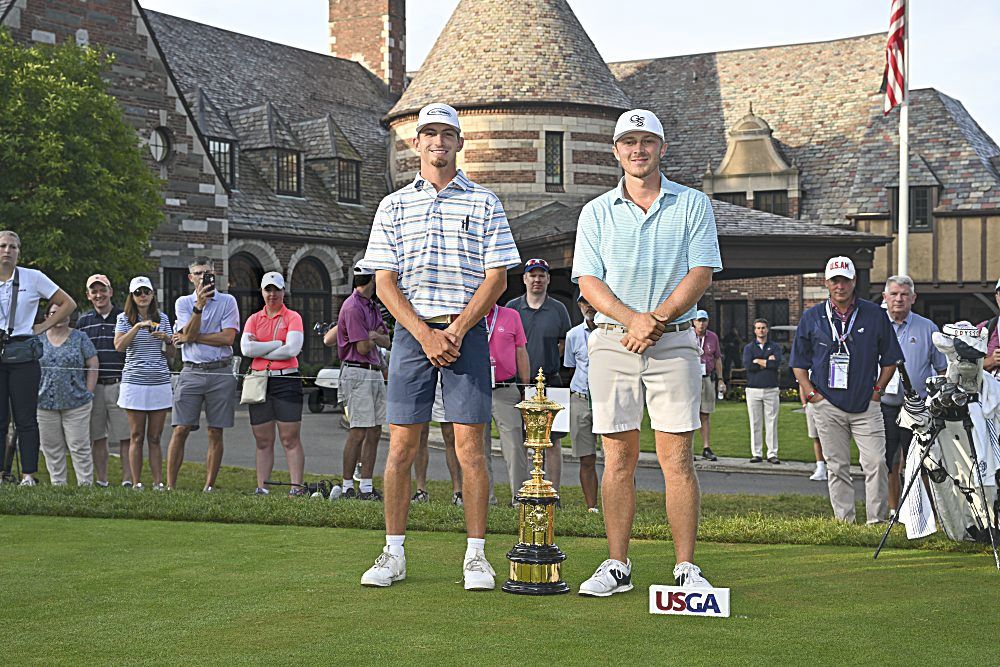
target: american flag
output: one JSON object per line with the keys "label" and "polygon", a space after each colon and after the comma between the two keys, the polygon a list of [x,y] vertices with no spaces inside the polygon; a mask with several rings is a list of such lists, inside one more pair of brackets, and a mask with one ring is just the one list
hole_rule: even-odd
{"label": "american flag", "polygon": [[888,114],[893,108],[904,101],[904,94],[903,90],[905,73],[904,56],[904,42],[905,26],[904,21],[906,0],[892,0],[890,15],[889,34],[886,49],[886,67],[885,71],[886,91],[884,106],[884,113]]}

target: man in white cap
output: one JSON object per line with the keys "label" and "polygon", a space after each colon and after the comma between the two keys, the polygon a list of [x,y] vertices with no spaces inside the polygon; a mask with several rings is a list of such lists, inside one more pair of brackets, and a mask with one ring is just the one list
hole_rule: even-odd
{"label": "man in white cap", "polygon": [[658,169],[666,150],[662,125],[654,114],[639,108],[620,115],[613,137],[613,152],[626,174],[616,188],[585,205],[578,224],[572,279],[578,281],[584,298],[597,309],[597,327],[589,337],[589,371],[594,433],[601,434],[606,459],[601,492],[610,556],[580,588],[580,594],[603,597],[632,589],[631,576],[632,565],[627,556],[635,504],[634,474],[639,454],[639,433],[644,407],[648,409],[666,489],[666,506],[677,562],[673,572],[677,586],[710,587],[693,561],[701,496],[691,457],[692,432],[699,427],[701,371],[693,325],[697,301],[711,284],[712,274],[722,268],[714,215],[707,195],[667,180]]}
{"label": "man in white cap", "polygon": [[[382,494],[373,487],[373,476],[378,444],[386,417],[386,393],[378,347],[386,348],[390,347],[390,338],[379,308],[374,300],[375,285],[373,272],[355,265],[353,281],[354,289],[341,306],[336,327],[336,343],[341,366],[339,392],[345,404],[349,426],[349,431],[343,454],[343,481],[340,493],[342,498],[380,501]],[[359,459],[362,465],[359,491],[355,491],[353,475]]]}
{"label": "man in white cap", "polygon": [[854,523],[855,517],[854,490],[850,474],[850,445],[852,437],[857,444],[865,480],[866,517],[869,524],[885,520],[887,511],[887,471],[885,461],[885,433],[880,401],[887,385],[903,355],[889,319],[880,307],[855,295],[856,271],[851,258],[839,256],[827,261],[825,278],[830,298],[806,311],[800,320],[793,343],[790,366],[807,401],[814,406],[814,417],[827,465],[829,494],[835,517],[842,521]]}
{"label": "man in white cap", "polygon": [[700,355],[700,367],[701,375],[699,416],[703,458],[710,461],[718,461],[710,446],[711,422],[711,414],[715,411],[716,393],[725,391],[725,384],[722,378],[722,358],[720,341],[716,333],[708,329],[709,314],[706,310],[698,309],[695,315],[693,326]]}
{"label": "man in white cap", "polygon": [[464,143],[456,110],[438,102],[420,110],[412,146],[420,157],[420,170],[413,182],[386,197],[378,206],[362,268],[375,271],[379,297],[396,320],[387,391],[387,414],[390,425],[390,447],[384,479],[385,493],[386,547],[362,579],[362,585],[385,587],[407,576],[403,544],[410,501],[410,469],[419,448],[423,425],[430,420],[437,381],[441,378],[445,421],[453,423],[457,454],[462,471],[462,492],[468,539],[463,566],[464,587],[468,590],[493,590],[495,573],[485,555],[485,535],[489,492],[482,432],[492,415],[492,395],[486,314],[506,289],[506,270],[521,264],[501,202],[494,193],[472,182],[457,167],[457,155]]}

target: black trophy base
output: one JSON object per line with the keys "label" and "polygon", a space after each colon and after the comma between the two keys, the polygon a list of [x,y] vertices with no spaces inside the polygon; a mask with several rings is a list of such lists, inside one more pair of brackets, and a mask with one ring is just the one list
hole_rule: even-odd
{"label": "black trophy base", "polygon": [[565,582],[561,581],[554,583],[539,583],[519,582],[508,579],[502,586],[503,591],[514,594],[539,596],[563,594],[570,592],[570,588]]}
{"label": "black trophy base", "polygon": [[[556,545],[535,545],[519,543],[507,555],[514,573],[523,572],[525,578],[532,576],[529,572],[534,571],[536,577],[539,569],[546,573],[543,581],[537,581],[508,579],[502,586],[502,590],[509,593],[527,595],[553,595],[569,593],[570,587],[559,578],[560,564],[566,559],[566,555]],[[558,581],[551,581],[554,577]]]}

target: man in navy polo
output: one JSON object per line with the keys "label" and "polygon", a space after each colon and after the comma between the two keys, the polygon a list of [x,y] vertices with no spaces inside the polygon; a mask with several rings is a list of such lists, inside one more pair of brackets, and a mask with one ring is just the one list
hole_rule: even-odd
{"label": "man in navy polo", "polygon": [[767,453],[767,461],[772,464],[779,464],[777,427],[780,404],[778,373],[782,357],[782,351],[780,345],[768,339],[769,323],[765,318],[759,318],[754,321],[755,340],[745,346],[742,353],[743,365],[747,372],[746,401],[749,415],[751,436],[751,454],[750,463],[761,463],[766,431]]}
{"label": "man in navy polo", "polygon": [[829,495],[836,519],[848,522],[855,521],[854,491],[850,474],[850,444],[852,437],[857,444],[864,476],[867,524],[876,523],[886,518],[887,492],[887,471],[885,463],[885,434],[880,402],[886,386],[895,371],[895,365],[903,356],[890,322],[880,307],[855,295],[855,267],[849,257],[832,257],[826,265],[825,278],[830,298],[805,312],[798,325],[791,355],[791,364],[795,376],[808,401],[814,405],[815,420],[827,462]]}

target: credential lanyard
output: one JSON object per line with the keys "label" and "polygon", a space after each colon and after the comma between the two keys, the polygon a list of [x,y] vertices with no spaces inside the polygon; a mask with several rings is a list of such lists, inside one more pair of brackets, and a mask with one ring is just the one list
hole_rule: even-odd
{"label": "credential lanyard", "polygon": [[[493,333],[494,332],[499,313],[499,307],[495,304],[486,318],[486,325],[488,333],[488,342],[491,341]],[[490,320],[489,315],[492,315],[492,325]]]}
{"label": "credential lanyard", "polygon": [[843,334],[838,333],[834,321],[834,315],[831,306],[829,299],[826,303],[826,311],[830,324],[833,339],[838,343],[838,351],[842,351],[849,354],[849,349],[846,345],[846,341],[850,335],[854,325],[859,309],[856,305],[853,313],[845,329]]}

